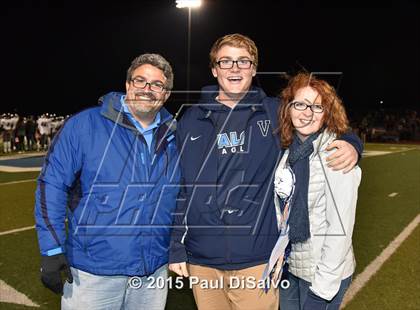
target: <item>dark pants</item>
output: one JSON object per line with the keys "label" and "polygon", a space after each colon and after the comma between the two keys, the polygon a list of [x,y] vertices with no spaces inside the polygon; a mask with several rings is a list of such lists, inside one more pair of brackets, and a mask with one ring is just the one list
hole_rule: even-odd
{"label": "dark pants", "polygon": [[45,150],[47,149],[48,145],[48,135],[44,134],[42,136],[41,134],[41,139],[40,144],[41,142],[41,147]]}
{"label": "dark pants", "polygon": [[17,149],[18,151],[22,151],[26,150],[24,148],[24,137],[26,136],[22,135],[19,135],[18,138],[19,142],[17,144]]}
{"label": "dark pants", "polygon": [[[291,285],[286,289],[280,288],[280,310],[302,310],[311,283],[304,280],[293,275],[289,272],[288,279]],[[352,278],[351,276],[342,281],[338,292],[334,298],[329,302],[325,310],[339,310],[340,305],[343,299],[344,295],[348,288],[351,282]]]}
{"label": "dark pants", "polygon": [[28,134],[27,137],[28,146],[28,150],[35,150],[36,148],[36,143],[35,134]]}

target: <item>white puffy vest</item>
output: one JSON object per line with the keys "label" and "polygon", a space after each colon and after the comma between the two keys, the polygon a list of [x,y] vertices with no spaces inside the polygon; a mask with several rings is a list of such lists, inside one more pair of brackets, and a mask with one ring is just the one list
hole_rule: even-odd
{"label": "white puffy vest", "polygon": [[[316,283],[318,287],[328,286],[332,289],[318,294],[327,299],[333,295],[337,285],[337,281],[331,281],[331,277],[341,277],[340,281],[353,274],[355,267],[355,261],[351,243],[351,236],[354,223],[354,215],[357,198],[357,188],[360,182],[361,173],[360,168],[356,167],[345,177],[341,177],[338,172],[334,172],[328,167],[325,158],[330,154],[324,149],[335,139],[334,135],[324,132],[313,142],[315,151],[310,156],[310,174],[308,196],[309,219],[311,238],[304,242],[292,244],[292,250],[288,259],[289,270],[292,274],[309,282],[313,283],[316,272],[318,272]],[[344,260],[331,256],[334,251],[328,250],[329,259],[323,259],[323,247],[328,247],[339,244],[337,252]],[[348,192],[343,195],[334,192],[336,182],[348,183]],[[327,206],[333,209],[338,202],[341,207],[346,205],[344,213],[327,211]],[[334,272],[325,276],[325,282],[323,274],[326,265],[331,266],[340,266],[332,268],[338,272],[333,276]],[[278,166],[285,164],[288,154],[287,150]],[[279,219],[279,201],[275,194],[276,211]],[[336,282],[333,289],[331,286],[332,282]],[[328,195],[329,187],[333,193]],[[343,192],[343,183],[339,187]],[[328,218],[333,219],[329,224]],[[331,235],[332,230],[336,236]],[[334,196],[340,197],[334,200]],[[348,231],[343,232],[343,228]],[[320,269],[317,265],[322,265]]]}

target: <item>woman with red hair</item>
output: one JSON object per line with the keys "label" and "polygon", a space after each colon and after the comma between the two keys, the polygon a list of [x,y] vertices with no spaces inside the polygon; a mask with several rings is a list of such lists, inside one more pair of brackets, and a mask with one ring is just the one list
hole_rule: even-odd
{"label": "woman with red hair", "polygon": [[[275,203],[282,234],[289,242],[289,247],[284,256],[288,269],[287,275],[290,285],[287,289],[281,287],[280,298],[281,310],[295,309],[314,310],[320,309],[338,310],[355,268],[355,262],[352,246],[352,235],[354,223],[358,188],[361,178],[361,170],[357,165],[349,173],[334,170],[327,166],[326,157],[331,153],[326,150],[331,142],[342,134],[348,131],[348,121],[343,104],[333,88],[326,82],[306,73],[300,73],[292,78],[281,94],[283,103],[279,112],[280,136],[285,152],[276,169],[275,182]],[[277,263],[278,267],[283,265],[283,255]]]}

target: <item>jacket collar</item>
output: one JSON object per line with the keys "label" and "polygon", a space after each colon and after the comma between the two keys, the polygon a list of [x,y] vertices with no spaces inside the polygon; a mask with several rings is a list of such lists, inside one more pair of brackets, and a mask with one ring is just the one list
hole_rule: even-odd
{"label": "jacket collar", "polygon": [[336,139],[336,135],[325,129],[321,132],[321,133],[317,138],[317,139],[313,141],[314,152],[311,154],[310,159],[311,159],[316,155],[321,152],[325,152],[325,150],[328,146],[330,144]]}
{"label": "jacket collar", "polygon": [[[132,130],[137,133],[138,131],[125,114],[121,102],[121,97],[125,94],[118,92],[111,92],[99,98],[99,103],[101,106],[101,115],[107,118],[121,126]],[[163,136],[168,136],[176,130],[176,122],[172,115],[163,107],[160,109],[161,125],[162,127],[164,124],[166,129]]]}

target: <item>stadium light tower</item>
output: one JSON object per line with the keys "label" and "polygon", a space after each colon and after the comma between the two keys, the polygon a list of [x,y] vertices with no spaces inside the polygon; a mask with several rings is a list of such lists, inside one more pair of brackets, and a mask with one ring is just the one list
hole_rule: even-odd
{"label": "stadium light tower", "polygon": [[176,0],[176,7],[181,9],[182,8],[188,8],[188,31],[187,52],[187,103],[189,103],[190,79],[190,60],[191,38],[191,9],[193,8],[197,8],[201,6],[202,2],[201,0]]}

